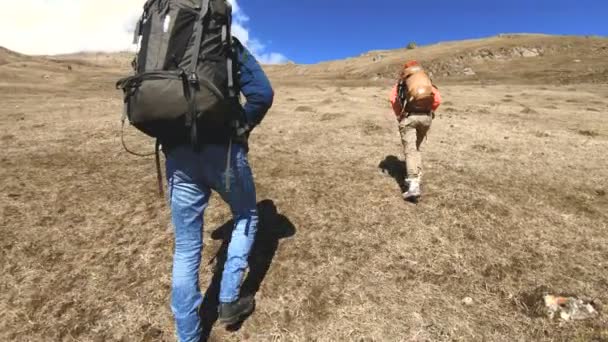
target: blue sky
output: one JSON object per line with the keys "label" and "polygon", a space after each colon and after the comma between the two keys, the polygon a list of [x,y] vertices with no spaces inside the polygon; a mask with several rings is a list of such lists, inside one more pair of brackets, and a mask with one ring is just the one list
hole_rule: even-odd
{"label": "blue sky", "polygon": [[[263,63],[279,63],[291,60],[300,63],[309,63],[355,56],[370,50],[400,48],[413,41],[423,45],[443,41],[492,36],[501,33],[519,32],[608,36],[608,0],[440,0],[426,1],[388,0],[228,0],[233,4],[235,21],[233,31]],[[26,54],[58,54],[85,51],[135,51],[132,42],[133,30],[146,0],[0,0],[5,11],[0,11],[0,45]]]}
{"label": "blue sky", "polygon": [[445,0],[423,1],[389,0],[307,0],[301,1],[287,0],[240,0],[239,5],[249,18],[247,26],[251,33],[267,49],[281,54],[298,63],[311,63],[354,56],[370,50],[399,48],[411,41],[426,44],[442,41],[484,37],[498,34],[519,32],[608,36],[608,0]]}

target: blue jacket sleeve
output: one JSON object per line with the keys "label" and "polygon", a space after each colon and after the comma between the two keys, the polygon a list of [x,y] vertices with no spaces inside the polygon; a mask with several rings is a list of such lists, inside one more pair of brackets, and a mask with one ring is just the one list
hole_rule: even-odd
{"label": "blue jacket sleeve", "polygon": [[244,112],[247,124],[253,127],[257,126],[262,120],[272,105],[274,97],[274,92],[267,76],[252,54],[243,46],[239,53],[239,80],[241,91],[247,100],[244,106]]}

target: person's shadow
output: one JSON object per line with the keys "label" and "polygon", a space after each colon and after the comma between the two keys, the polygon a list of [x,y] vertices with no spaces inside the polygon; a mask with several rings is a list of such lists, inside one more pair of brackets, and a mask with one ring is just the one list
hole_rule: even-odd
{"label": "person's shadow", "polygon": [[378,165],[379,169],[385,174],[389,175],[390,177],[394,178],[400,188],[402,193],[407,191],[408,187],[405,181],[407,171],[405,162],[400,160],[394,155],[389,155]]}
{"label": "person's shadow", "polygon": [[[257,204],[259,219],[257,235],[249,257],[249,271],[241,287],[240,297],[255,296],[269,270],[279,244],[279,240],[295,235],[296,231],[295,227],[287,217],[278,213],[276,206],[272,200],[263,200]],[[214,231],[211,236],[213,240],[224,240],[216,255],[209,264],[215,262],[214,274],[205,295],[200,314],[201,314],[203,335],[201,341],[208,341],[213,327],[218,318],[219,294],[221,278],[229,244],[234,227],[234,223],[232,219]],[[243,322],[226,328],[231,331],[239,330]]]}

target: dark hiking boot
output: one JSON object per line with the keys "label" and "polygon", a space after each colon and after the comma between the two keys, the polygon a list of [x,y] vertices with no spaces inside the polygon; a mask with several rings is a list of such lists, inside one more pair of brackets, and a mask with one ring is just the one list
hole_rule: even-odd
{"label": "dark hiking boot", "polygon": [[248,317],[253,311],[255,306],[255,301],[253,296],[249,296],[241,298],[234,302],[230,303],[221,303],[219,307],[219,321],[221,324],[232,325],[236,324],[242,321]]}

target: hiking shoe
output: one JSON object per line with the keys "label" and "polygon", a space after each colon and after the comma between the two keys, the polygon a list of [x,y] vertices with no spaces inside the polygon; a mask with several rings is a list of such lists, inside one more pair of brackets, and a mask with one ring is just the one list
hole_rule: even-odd
{"label": "hiking shoe", "polygon": [[421,196],[420,181],[420,180],[416,178],[414,179],[409,179],[405,182],[408,184],[408,190],[402,195],[405,200],[411,201],[415,201]]}
{"label": "hiking shoe", "polygon": [[242,321],[248,317],[253,311],[255,306],[255,301],[252,295],[247,297],[241,298],[231,303],[221,303],[219,307],[219,321],[221,324],[232,325],[236,324]]}

